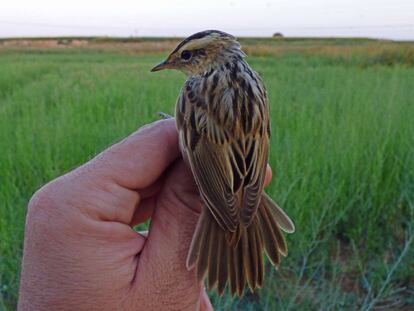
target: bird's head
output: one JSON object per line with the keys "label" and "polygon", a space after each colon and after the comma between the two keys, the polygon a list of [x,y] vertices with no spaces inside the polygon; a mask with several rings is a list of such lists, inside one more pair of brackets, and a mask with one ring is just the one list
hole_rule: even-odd
{"label": "bird's head", "polygon": [[170,54],[166,60],[154,67],[151,71],[157,71],[165,69],[176,69],[181,71],[189,76],[202,74],[211,70],[218,66],[234,60],[239,59],[245,56],[244,52],[240,49],[240,45],[234,36],[217,30],[208,30],[202,32],[196,33],[182,41]]}

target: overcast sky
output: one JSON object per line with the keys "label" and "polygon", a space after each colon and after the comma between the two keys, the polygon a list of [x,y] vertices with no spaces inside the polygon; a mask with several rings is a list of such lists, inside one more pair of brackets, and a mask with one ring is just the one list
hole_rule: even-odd
{"label": "overcast sky", "polygon": [[414,39],[414,0],[255,0],[211,0],[207,1],[187,0],[151,0],[147,1],[131,0],[106,1],[102,0],[1,0],[0,9],[0,37],[55,36],[185,36],[200,30],[211,29],[220,29],[239,36],[269,36],[276,32],[281,32],[286,36],[350,36],[401,39]]}

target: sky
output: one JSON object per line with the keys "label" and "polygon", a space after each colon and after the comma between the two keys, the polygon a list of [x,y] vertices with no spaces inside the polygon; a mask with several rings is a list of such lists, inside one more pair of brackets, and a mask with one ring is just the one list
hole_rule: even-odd
{"label": "sky", "polygon": [[349,37],[366,37],[402,40],[414,40],[414,0],[229,0],[211,0],[207,1],[187,0],[151,0],[147,1],[137,0],[118,0],[114,1],[96,0],[1,0],[0,11],[0,37],[92,36],[115,36],[120,37],[143,36],[186,36],[205,29],[219,29],[240,36],[270,36],[277,31],[286,36]]}

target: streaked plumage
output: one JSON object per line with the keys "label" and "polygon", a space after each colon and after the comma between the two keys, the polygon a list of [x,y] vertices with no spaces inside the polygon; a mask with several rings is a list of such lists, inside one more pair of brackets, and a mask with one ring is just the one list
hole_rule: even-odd
{"label": "streaked plumage", "polygon": [[243,59],[245,55],[234,37],[226,33],[218,31],[204,31],[191,36],[180,43],[164,62],[154,68],[153,71],[169,68],[181,70],[189,76],[178,98],[176,109],[176,121],[179,132],[180,147],[184,158],[191,168],[201,195],[207,207],[203,209],[194,234],[187,260],[187,269],[195,267],[200,280],[207,276],[209,289],[216,286],[220,295],[228,283],[231,293],[241,295],[246,283],[252,291],[263,284],[264,271],[262,251],[266,251],[272,265],[279,266],[280,256],[287,256],[287,248],[281,229],[287,232],[294,232],[294,226],[289,217],[262,191],[268,159],[270,130],[269,109],[267,94],[261,79]]}

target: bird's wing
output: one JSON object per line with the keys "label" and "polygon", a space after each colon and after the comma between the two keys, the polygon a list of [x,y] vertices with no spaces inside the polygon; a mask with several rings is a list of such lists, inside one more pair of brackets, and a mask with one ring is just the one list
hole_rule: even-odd
{"label": "bird's wing", "polygon": [[244,112],[241,108],[242,120],[250,120],[250,122],[246,122],[243,131],[245,139],[244,150],[246,172],[244,176],[242,188],[243,192],[242,204],[240,210],[240,219],[243,224],[248,225],[252,222],[256,213],[261,200],[264,186],[264,182],[268,160],[270,132],[269,109],[268,101],[266,91],[259,76],[248,69],[248,72],[251,78],[250,83],[242,83],[241,102],[251,108]]}
{"label": "bird's wing", "polygon": [[[245,224],[249,224],[253,218],[259,204],[263,188],[264,176],[267,164],[268,144],[267,128],[263,131],[264,125],[251,119],[246,125],[240,124],[235,124],[231,130],[229,126],[218,125],[218,120],[223,119],[223,115],[219,116],[214,114],[209,107],[209,97],[200,97],[193,93],[196,91],[187,85],[183,89],[177,103],[176,115],[180,136],[181,148],[188,161],[203,199],[217,221],[222,228],[234,232],[241,221]],[[248,93],[237,92],[234,99],[242,104],[247,104],[241,100],[250,100]],[[235,132],[243,132],[243,135],[235,135]],[[244,117],[253,117],[248,115],[247,109]]]}

